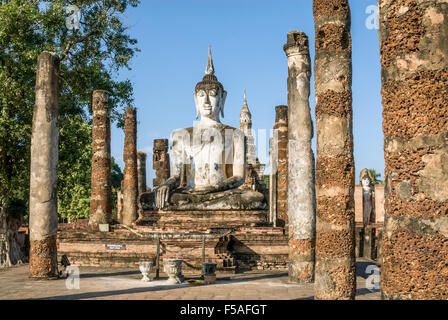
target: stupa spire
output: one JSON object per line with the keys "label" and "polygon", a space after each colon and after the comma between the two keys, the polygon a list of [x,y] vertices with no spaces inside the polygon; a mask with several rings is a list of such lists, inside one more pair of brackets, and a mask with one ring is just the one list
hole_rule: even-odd
{"label": "stupa spire", "polygon": [[246,89],[244,89],[243,102],[242,111],[241,109],[241,114],[245,113],[250,115],[249,116],[250,118],[251,114],[247,104],[246,91]]}

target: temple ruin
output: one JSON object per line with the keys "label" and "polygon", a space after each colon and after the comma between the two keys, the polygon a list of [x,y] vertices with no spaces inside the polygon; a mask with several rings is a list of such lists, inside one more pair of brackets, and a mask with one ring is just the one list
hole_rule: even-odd
{"label": "temple ruin", "polygon": [[[356,258],[364,258],[381,264],[381,292],[384,299],[448,299],[446,267],[448,253],[447,224],[448,202],[447,163],[448,111],[447,107],[448,53],[446,24],[448,5],[437,0],[379,0],[383,111],[384,153],[386,162],[385,185],[376,184],[374,174],[367,168],[361,170],[356,184],[353,150],[351,14],[348,0],[313,0],[316,51],[314,65],[316,155],[311,144],[314,132],[309,99],[312,72],[308,36],[302,31],[288,31],[283,49],[287,60],[287,105],[272,107],[273,133],[269,145],[269,180],[265,183],[265,165],[258,160],[251,114],[244,89],[238,129],[224,123],[227,92],[218,78],[210,47],[204,73],[192,90],[196,109],[191,111],[192,126],[172,131],[170,139],[155,139],[153,143],[153,189],[146,184],[146,153],[137,150],[137,109],[125,109],[123,160],[125,164],[122,186],[118,193],[117,217],[112,216],[109,92],[102,90],[94,90],[92,102],[92,182],[89,220],[58,224],[57,205],[58,122],[58,96],[59,58],[55,54],[43,51],[38,60],[31,146],[30,213],[30,278],[58,278],[58,256],[77,266],[137,267],[139,262],[154,262],[158,273],[162,265],[197,272],[215,268],[219,272],[243,272],[249,270],[288,270],[289,282],[314,283],[314,299],[354,299],[356,294]],[[177,274],[169,279],[181,283],[182,277]]]}

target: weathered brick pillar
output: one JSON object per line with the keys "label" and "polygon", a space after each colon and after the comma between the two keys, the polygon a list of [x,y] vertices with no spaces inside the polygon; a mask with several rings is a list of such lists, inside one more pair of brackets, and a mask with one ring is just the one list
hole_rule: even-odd
{"label": "weathered brick pillar", "polygon": [[275,227],[278,225],[276,220],[277,216],[277,167],[278,163],[277,154],[278,156],[277,147],[277,140],[275,136],[269,139],[269,145],[270,149],[269,158],[269,166],[270,170],[269,177],[269,211],[270,209],[269,221]]}
{"label": "weathered brick pillar", "polygon": [[381,52],[383,120],[385,163],[385,223],[382,242],[382,261],[381,280],[382,296],[386,299],[448,299],[448,146],[448,28],[448,2],[432,0],[403,0],[389,1],[379,0],[379,29]]}
{"label": "weathered brick pillar", "polygon": [[316,235],[315,299],[354,299],[356,290],[355,249],[354,169],[352,123],[352,94],[351,90],[352,72],[350,22],[350,11],[348,0],[313,0],[313,7],[315,30],[315,74],[317,150],[316,173],[316,196],[317,200]]}
{"label": "weathered brick pillar", "polygon": [[313,136],[313,127],[309,103],[311,67],[308,38],[305,33],[298,31],[290,31],[287,35],[287,43],[283,46],[288,59],[288,139],[288,191],[289,255],[289,281],[294,282],[312,282],[314,278],[315,250],[315,179],[314,156],[311,146],[311,140]]}
{"label": "weathered brick pillar", "polygon": [[92,131],[92,164],[91,185],[90,214],[89,225],[96,226],[99,224],[106,224],[111,222],[112,204],[111,160],[110,135],[110,114],[108,102],[109,98],[109,92],[102,90],[94,90],[93,95],[92,108],[93,112]]}
{"label": "weathered brick pillar", "polygon": [[288,181],[288,106],[281,105],[276,107],[276,120],[273,129],[277,131],[277,204],[276,208],[277,214],[276,223],[278,227],[288,227],[288,189],[287,185]]}
{"label": "weathered brick pillar", "polygon": [[155,170],[156,178],[153,179],[153,187],[155,188],[159,186],[165,182],[170,176],[170,160],[168,152],[168,139],[155,139],[153,147],[153,169]]}
{"label": "weathered brick pillar", "polygon": [[31,147],[30,182],[30,216],[29,220],[30,230],[30,254],[29,273],[31,278],[58,278],[57,255],[57,247],[56,243],[58,222],[57,201],[57,177],[59,130],[58,124],[59,110],[59,91],[58,80],[60,60],[58,56],[52,53],[43,51],[39,56],[36,79],[36,94],[32,128]]}
{"label": "weathered brick pillar", "polygon": [[145,152],[139,151],[137,153],[137,162],[138,182],[138,193],[140,194],[146,192],[146,187],[147,189],[146,182],[146,158],[147,156]]}
{"label": "weathered brick pillar", "polygon": [[122,179],[120,188],[117,192],[117,221],[120,223],[122,223],[123,211],[123,194],[124,186],[123,188],[124,182]]}
{"label": "weathered brick pillar", "polygon": [[137,161],[137,148],[136,144],[137,134],[136,108],[127,108],[125,111],[125,129],[124,127],[125,137],[123,158],[125,165],[124,171],[123,192],[123,199],[122,222],[125,225],[130,226],[138,219],[138,208],[137,204],[138,194],[138,184]]}

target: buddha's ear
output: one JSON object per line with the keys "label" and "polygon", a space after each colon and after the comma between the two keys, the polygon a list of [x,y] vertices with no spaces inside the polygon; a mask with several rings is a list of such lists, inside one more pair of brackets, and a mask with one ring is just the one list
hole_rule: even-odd
{"label": "buddha's ear", "polygon": [[226,99],[227,93],[226,91],[223,91],[222,96],[221,102],[220,103],[220,107],[221,115],[224,119],[224,107]]}
{"label": "buddha's ear", "polygon": [[194,97],[196,112],[196,121],[199,117],[199,110],[198,105],[197,94],[198,93],[194,92]]}

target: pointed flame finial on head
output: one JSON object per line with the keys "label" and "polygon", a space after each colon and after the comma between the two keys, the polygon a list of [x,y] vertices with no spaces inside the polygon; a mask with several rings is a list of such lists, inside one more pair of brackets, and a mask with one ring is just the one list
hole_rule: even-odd
{"label": "pointed flame finial on head", "polygon": [[207,67],[206,65],[205,74],[208,75],[213,75],[214,73],[214,69],[212,57],[211,52],[211,47],[209,44],[208,56]]}
{"label": "pointed flame finial on head", "polygon": [[247,104],[246,95],[246,89],[244,89],[244,104]]}

